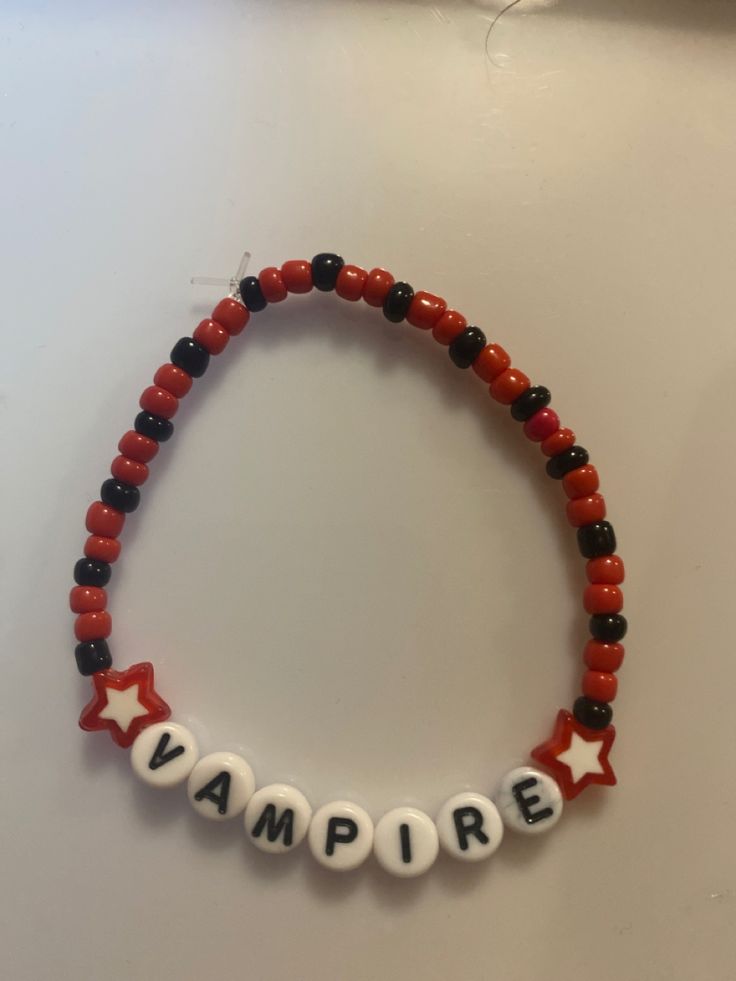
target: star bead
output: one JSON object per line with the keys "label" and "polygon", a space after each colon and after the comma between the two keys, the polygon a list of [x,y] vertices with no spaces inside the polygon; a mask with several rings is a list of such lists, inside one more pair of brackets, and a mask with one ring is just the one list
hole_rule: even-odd
{"label": "star bead", "polygon": [[82,729],[88,731],[108,730],[114,741],[122,747],[129,747],[144,728],[158,722],[168,719],[171,713],[170,708],[154,690],[153,665],[145,661],[120,672],[109,670],[98,672],[91,677],[95,693],[94,697],[81,713],[79,724]]}
{"label": "star bead", "polygon": [[565,799],[571,800],[590,784],[616,785],[616,778],[608,758],[615,735],[615,727],[609,726],[600,732],[583,727],[567,710],[559,710],[553,735],[550,740],[538,746],[532,751],[531,756],[553,773],[561,788]]}

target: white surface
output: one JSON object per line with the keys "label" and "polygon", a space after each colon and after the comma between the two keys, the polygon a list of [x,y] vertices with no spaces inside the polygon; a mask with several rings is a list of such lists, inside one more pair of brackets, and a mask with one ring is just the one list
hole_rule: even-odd
{"label": "white surface", "polygon": [[[393,809],[382,816],[376,825],[374,835],[374,854],[378,862],[384,870],[398,877],[411,878],[426,873],[433,865],[437,857],[439,849],[438,833],[435,824],[429,816],[416,808],[403,806]],[[407,850],[405,850],[402,832],[406,835]]]}
{"label": "white surface", "polygon": [[[247,956],[249,979],[429,979],[732,981],[736,907],[733,588],[735,522],[733,434],[736,8],[726,0],[573,0],[543,9],[526,0],[499,20],[484,59],[484,35],[495,6],[476,3],[39,2],[6,0],[0,12],[2,506],[2,975],[12,981],[196,979],[228,973]],[[628,571],[629,651],[616,704],[618,788],[592,788],[569,806],[554,833],[532,840],[509,834],[492,861],[468,868],[442,855],[427,877],[400,883],[370,863],[345,878],[320,870],[303,847],[279,860],[249,847],[239,821],[211,827],[190,811],[184,788],[160,794],[140,784],[109,736],[75,729],[90,686],[75,674],[67,594],[84,537],[83,519],[143,388],[177,339],[211,309],[218,293],[187,285],[191,274],[229,275],[246,246],[258,267],[330,248],[363,265],[380,264],[459,307],[543,384],[598,463]],[[117,665],[153,660],[159,687],[207,751],[232,748],[252,762],[259,783],[284,780],[303,788],[314,805],[348,794],[375,817],[404,802],[432,812],[462,788],[487,789],[551,731],[558,706],[569,706],[581,674],[583,572],[560,494],[506,413],[421,332],[385,324],[376,312],[313,295],[288,301],[238,338],[187,399],[129,527],[111,591]]]}

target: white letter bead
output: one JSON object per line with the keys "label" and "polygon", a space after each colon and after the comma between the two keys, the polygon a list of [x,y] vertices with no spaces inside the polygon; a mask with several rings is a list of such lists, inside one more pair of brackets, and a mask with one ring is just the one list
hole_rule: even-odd
{"label": "white letter bead", "polygon": [[151,786],[165,788],[173,787],[187,779],[199,756],[198,746],[192,733],[182,725],[170,722],[162,722],[147,727],[136,737],[131,750],[131,761],[134,771],[138,777]]}
{"label": "white letter bead", "polygon": [[348,801],[336,801],[323,805],[314,815],[309,828],[308,839],[311,852],[317,861],[327,868],[342,871],[351,870],[362,864],[371,852],[373,841],[373,824],[368,814],[358,806]]}
{"label": "white letter bead", "polygon": [[503,777],[499,784],[494,797],[504,823],[510,829],[527,834],[537,834],[545,832],[556,824],[562,814],[563,804],[561,792],[556,782],[548,775],[531,767],[526,766],[515,769]]}
{"label": "white letter bead", "polygon": [[490,799],[478,793],[470,792],[463,792],[454,796],[443,805],[437,817],[436,823],[440,842],[444,850],[454,858],[467,862],[475,862],[486,858],[494,853],[502,841],[504,830],[503,822],[496,806]]}
{"label": "white letter bead", "polygon": [[421,811],[411,807],[399,807],[383,815],[376,826],[374,840],[374,853],[380,865],[388,872],[399,877],[414,877],[426,872],[435,862],[439,848],[438,833],[434,823],[428,815]]}
{"label": "white letter bead", "polygon": [[203,757],[194,767],[189,776],[187,791],[190,803],[198,813],[209,819],[220,821],[229,819],[243,812],[255,789],[255,780],[251,767],[241,756],[228,752],[216,752]]}
{"label": "white letter bead", "polygon": [[307,833],[312,813],[311,807],[305,796],[297,789],[287,784],[273,784],[257,790],[248,803],[245,813],[245,829],[250,841],[262,851],[274,854],[287,852],[300,843]]}

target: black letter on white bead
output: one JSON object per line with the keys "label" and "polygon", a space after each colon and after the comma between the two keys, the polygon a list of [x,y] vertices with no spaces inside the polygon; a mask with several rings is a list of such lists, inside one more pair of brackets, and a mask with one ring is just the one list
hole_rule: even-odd
{"label": "black letter on white bead", "polygon": [[228,771],[221,771],[211,780],[207,784],[194,794],[194,801],[201,801],[206,799],[216,804],[219,813],[223,815],[227,813],[229,795],[230,791],[231,775]]}
{"label": "black letter on white bead", "polygon": [[179,756],[185,752],[185,747],[180,745],[175,747],[167,753],[166,750],[171,738],[170,733],[166,732],[162,735],[148,764],[149,770],[156,770]]}
{"label": "black letter on white bead", "polygon": [[[287,847],[292,846],[294,822],[294,811],[290,808],[285,809],[277,821],[277,813],[275,804],[267,804],[251,832],[252,837],[257,838],[266,830],[266,836],[269,842],[275,842],[283,832],[283,844]],[[329,850],[326,854],[332,854]]]}
{"label": "black letter on white bead", "polygon": [[336,844],[348,844],[352,842],[357,838],[358,832],[358,825],[353,819],[344,817],[330,817],[328,823],[326,838],[325,853],[328,857],[334,854]]}
{"label": "black letter on white bead", "polygon": [[400,830],[401,854],[402,860],[406,865],[412,862],[412,855],[410,835],[410,829],[408,824],[400,824]]}
{"label": "black letter on white bead", "polygon": [[519,809],[526,823],[531,825],[550,817],[555,813],[551,807],[545,807],[537,811],[533,811],[530,809],[541,801],[539,795],[524,796],[524,792],[536,786],[538,782],[535,777],[529,777],[511,786],[512,792]]}
{"label": "black letter on white bead", "polygon": [[[469,836],[473,836],[483,845],[488,844],[489,839],[486,833],[482,830],[483,816],[478,808],[470,805],[453,810],[453,819],[457,835],[459,848],[463,851],[467,851],[469,847]],[[470,822],[466,822],[465,818],[470,818]]]}

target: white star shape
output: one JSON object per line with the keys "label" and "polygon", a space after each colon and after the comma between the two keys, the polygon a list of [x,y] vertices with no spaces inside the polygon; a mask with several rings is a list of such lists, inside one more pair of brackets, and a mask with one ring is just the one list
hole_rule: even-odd
{"label": "white star shape", "polygon": [[107,703],[99,713],[99,718],[111,720],[115,722],[123,732],[126,732],[135,718],[149,714],[149,710],[138,700],[139,690],[139,685],[135,684],[122,690],[111,688],[105,688]]}
{"label": "white star shape", "polygon": [[570,746],[562,753],[558,754],[557,759],[570,769],[573,782],[577,783],[588,773],[601,774],[605,772],[600,762],[599,756],[603,745],[602,741],[587,741],[573,731]]}

